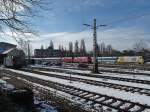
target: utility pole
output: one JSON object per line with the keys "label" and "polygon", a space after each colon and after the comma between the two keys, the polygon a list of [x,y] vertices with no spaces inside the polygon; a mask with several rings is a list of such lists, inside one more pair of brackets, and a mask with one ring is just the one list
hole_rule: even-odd
{"label": "utility pole", "polygon": [[97,54],[97,44],[98,46],[97,41],[97,31],[98,27],[102,27],[107,25],[97,25],[96,20],[94,17],[94,21],[93,25],[83,24],[84,25],[92,28],[93,30],[93,71],[91,72],[95,73],[99,73],[98,68]]}
{"label": "utility pole", "polygon": [[29,40],[28,43],[28,64],[30,64],[30,49]]}
{"label": "utility pole", "polygon": [[97,54],[97,33],[96,29],[97,31],[96,23],[96,19],[94,19],[93,30],[93,71],[94,73],[98,73],[99,71],[98,72],[98,67]]}

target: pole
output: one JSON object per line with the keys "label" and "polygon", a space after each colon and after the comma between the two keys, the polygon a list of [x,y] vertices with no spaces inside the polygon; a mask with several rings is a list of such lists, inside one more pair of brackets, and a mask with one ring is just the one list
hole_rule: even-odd
{"label": "pole", "polygon": [[99,73],[98,68],[97,54],[97,31],[96,31],[98,27],[108,26],[106,25],[102,25],[104,24],[98,25],[96,24],[96,20],[94,17],[94,21],[93,25],[86,24],[82,24],[84,25],[92,28],[93,30],[93,68],[92,72],[95,73]]}
{"label": "pole", "polygon": [[98,73],[99,71],[98,72],[98,67],[97,54],[97,30],[96,32],[97,29],[96,20],[94,17],[93,31],[93,73]]}
{"label": "pole", "polygon": [[28,43],[28,64],[30,64],[30,49],[29,40]]}

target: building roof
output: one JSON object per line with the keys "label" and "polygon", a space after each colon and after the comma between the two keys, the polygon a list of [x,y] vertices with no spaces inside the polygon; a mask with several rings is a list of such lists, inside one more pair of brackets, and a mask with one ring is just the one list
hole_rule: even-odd
{"label": "building roof", "polygon": [[4,49],[0,49],[0,54],[2,54],[5,50]]}
{"label": "building roof", "polygon": [[0,42],[0,54],[6,54],[10,52],[11,51],[16,48],[16,45],[4,42]]}
{"label": "building roof", "polygon": [[7,54],[13,50],[17,48],[11,48],[6,50],[1,54]]}
{"label": "building roof", "polygon": [[2,46],[6,46],[15,47],[18,46],[10,43],[4,42],[0,42],[0,47]]}

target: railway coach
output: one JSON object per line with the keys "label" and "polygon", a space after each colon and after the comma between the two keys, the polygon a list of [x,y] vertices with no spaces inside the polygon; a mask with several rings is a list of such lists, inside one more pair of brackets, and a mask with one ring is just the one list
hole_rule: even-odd
{"label": "railway coach", "polygon": [[91,57],[75,57],[73,60],[74,63],[91,63],[92,60]]}
{"label": "railway coach", "polygon": [[[57,58],[30,58],[30,64],[41,65],[60,65],[61,63],[61,58],[59,57],[55,57]],[[27,60],[28,60],[28,59],[27,58]]]}
{"label": "railway coach", "polygon": [[97,57],[98,63],[105,63],[112,64],[116,64],[117,62],[118,57],[113,56],[111,57]]}
{"label": "railway coach", "polygon": [[117,62],[117,64],[122,64],[131,63],[140,64],[144,64],[144,60],[143,56],[120,56],[122,57],[118,57]]}
{"label": "railway coach", "polygon": [[69,63],[73,63],[73,57],[63,57],[61,60],[62,62]]}

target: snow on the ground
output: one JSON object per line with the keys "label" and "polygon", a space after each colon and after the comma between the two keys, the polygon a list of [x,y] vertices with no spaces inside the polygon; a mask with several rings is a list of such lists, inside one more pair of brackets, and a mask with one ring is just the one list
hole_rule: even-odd
{"label": "snow on the ground", "polygon": [[[86,109],[84,110],[91,109],[91,107],[89,107],[90,105],[89,106],[84,102],[85,100],[80,98],[80,100],[77,100],[77,97],[75,97],[62,91],[61,91],[48,87],[49,86],[45,86],[35,83],[29,81],[20,77],[17,77],[17,79],[21,80],[33,85],[34,87],[43,88],[47,90],[60,97],[62,97],[69,100],[75,104],[78,103],[76,104],[81,104],[83,109],[84,108]],[[40,93],[36,90],[32,90],[37,94],[38,94]]]}
{"label": "snow on the ground", "polygon": [[33,66],[32,65],[33,69],[35,67],[41,68],[54,69],[64,70],[72,72],[83,73],[91,73],[91,71],[87,70],[78,70],[71,68],[73,69],[68,69],[67,67],[67,69],[53,66],[49,67],[44,66],[46,67]]}
{"label": "snow on the ground", "polygon": [[[83,76],[73,74],[72,76],[71,74],[72,79],[73,77],[77,78],[81,78],[84,79],[97,81],[109,83],[118,84],[130,86],[134,87],[138,87],[143,88],[150,89],[150,86],[146,84],[135,83],[122,81],[118,81],[109,79],[97,78],[93,77]],[[42,71],[39,71],[45,73],[60,75],[65,76],[71,77],[70,76],[70,74],[57,72]]]}
{"label": "snow on the ground", "polygon": [[[58,112],[56,108],[55,110],[55,107],[53,107],[44,102],[39,101],[36,99],[34,99],[34,104],[40,104],[39,107],[37,107],[40,111],[41,112]],[[7,90],[13,90],[15,88],[12,84],[8,84],[5,80],[6,78],[6,80],[11,78],[7,77],[2,77],[0,80],[0,88]],[[21,91],[21,90],[20,89],[20,91]]]}
{"label": "snow on the ground", "polygon": [[138,102],[142,104],[145,104],[150,105],[150,97],[148,96],[147,96],[136,94],[131,93],[122,91],[116,90],[110,88],[106,88],[92,85],[83,83],[81,82],[74,82],[73,80],[71,84],[70,81],[62,79],[46,76],[36,74],[32,73],[24,72],[23,71],[8,69],[11,71],[19,73],[23,75],[29,76],[44,80],[49,81],[60,83],[65,85],[69,85],[74,87],[81,88],[81,89],[94,92],[107,95],[110,96],[112,96],[118,98],[129,100],[133,102]]}
{"label": "snow on the ground", "polygon": [[[143,73],[150,74],[150,71],[145,70],[131,69],[133,68],[129,69],[118,68],[110,67],[98,67],[100,71],[101,70],[106,70],[115,71],[113,70],[118,71],[125,72],[138,73]],[[82,71],[82,73],[88,73],[92,72],[87,70],[73,70],[73,68],[67,69],[56,66],[37,66],[33,65],[30,67],[35,67],[44,68],[57,69],[64,70],[64,69],[69,71],[73,71],[72,70],[75,72],[77,72],[81,73],[81,72]]]}
{"label": "snow on the ground", "polygon": [[6,81],[5,81],[1,79],[0,80],[0,84],[6,84]]}
{"label": "snow on the ground", "polygon": [[110,70],[115,71],[113,70],[118,71],[125,72],[138,73],[143,73],[150,74],[150,71],[145,70],[133,69],[132,68],[130,69],[116,68],[112,67],[114,68],[108,67],[99,67],[99,69],[106,70]]}
{"label": "snow on the ground", "polygon": [[56,108],[50,105],[45,101],[42,101],[36,98],[34,98],[34,104],[38,105],[38,110],[39,108],[40,112],[58,112]]}
{"label": "snow on the ground", "polygon": [[4,80],[0,79],[0,88],[7,90],[11,90],[15,88],[13,85],[9,84]]}
{"label": "snow on the ground", "polygon": [[[115,77],[126,78],[137,79],[142,80],[146,80],[150,81],[150,76],[144,75],[138,75],[132,74],[128,74],[114,73],[103,72],[100,74],[92,74],[94,76],[95,75],[108,76]],[[81,73],[85,74],[83,73],[87,74],[91,74],[91,72],[92,71],[86,70],[81,70],[67,69],[60,68],[50,67],[40,67],[43,68],[47,68],[54,69],[65,70],[71,72]],[[149,72],[150,74],[150,71],[146,71],[144,72]]]}

